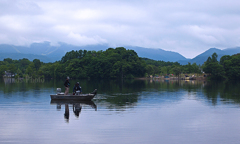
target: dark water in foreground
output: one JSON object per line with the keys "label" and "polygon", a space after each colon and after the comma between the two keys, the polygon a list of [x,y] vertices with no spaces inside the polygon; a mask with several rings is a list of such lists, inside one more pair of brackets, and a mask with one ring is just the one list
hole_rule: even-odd
{"label": "dark water in foreground", "polygon": [[[99,144],[134,144],[132,143],[149,144],[215,144],[240,144],[240,83],[234,82],[212,82],[182,81],[178,82],[174,81],[147,81],[137,80],[133,81],[129,80],[119,81],[102,81],[84,80],[80,81],[84,93],[88,93],[97,88],[99,93],[94,99],[92,103],[68,104],[51,102],[49,95],[55,93],[57,86],[63,88],[63,81],[27,82],[16,81],[12,83],[9,81],[1,79],[0,84],[0,144],[22,143],[26,144],[30,143],[41,144],[46,143],[57,144],[76,143]],[[76,81],[71,80],[71,86]],[[67,107],[69,110],[69,116],[67,113]],[[79,107],[82,107],[80,112]]]}

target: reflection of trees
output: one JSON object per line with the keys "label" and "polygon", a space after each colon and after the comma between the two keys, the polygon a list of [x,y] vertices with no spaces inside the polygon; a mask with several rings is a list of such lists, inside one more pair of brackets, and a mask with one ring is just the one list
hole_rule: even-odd
{"label": "reflection of trees", "polygon": [[152,81],[154,82],[147,81],[147,88],[150,89],[155,89],[161,91],[175,92],[180,90],[184,90],[190,92],[195,92],[204,85],[204,81],[185,81],[181,80],[173,81],[164,81],[158,80],[160,81]]}
{"label": "reflection of trees", "polygon": [[[57,84],[52,80],[53,81],[49,80],[45,80],[44,83],[37,83],[29,82],[29,81],[27,82],[23,80],[20,82],[16,82],[16,78],[15,80],[11,80],[11,82],[10,83],[8,79],[6,83],[6,80],[5,79],[1,79],[0,77],[0,91],[1,91],[5,94],[17,92],[23,92],[35,90],[39,90],[49,88],[53,89],[52,88]],[[60,83],[58,84],[62,85],[63,81]]]}
{"label": "reflection of trees", "polygon": [[[157,93],[159,94],[153,95],[158,98],[167,93],[172,95],[181,91],[191,93],[202,93],[205,95],[195,95],[198,97],[202,96],[208,100],[213,104],[216,105],[220,97],[220,100],[228,102],[231,101],[238,103],[240,103],[239,95],[240,91],[239,86],[240,86],[240,82],[230,82],[232,81],[224,82],[216,82],[212,81],[208,82],[200,81],[182,81],[184,80],[176,81],[165,81],[160,79],[158,80],[128,80],[124,79],[114,80],[97,80],[93,79],[87,80],[76,80],[70,79],[70,93],[72,89],[74,84],[79,81],[83,91],[83,93],[87,93],[91,92],[95,89],[98,89],[98,95],[94,101],[98,102],[99,104],[103,104],[111,109],[120,109],[122,110],[130,107],[134,107],[141,98],[142,95],[148,93],[150,94]],[[4,79],[0,79],[0,90],[5,94],[4,97],[15,97],[14,91],[19,97],[19,92],[21,92],[22,96],[26,97],[33,96],[26,92],[31,91],[38,97],[42,90],[49,90],[50,94],[58,88],[64,89],[63,83],[65,79],[61,80],[47,80],[43,83],[9,83],[5,84],[3,80]],[[152,95],[147,95],[147,96],[152,98]],[[8,96],[7,93],[11,93]],[[174,96],[172,99],[174,100]]]}
{"label": "reflection of trees", "polygon": [[140,95],[132,93],[126,94],[117,93],[113,95],[106,95],[103,99],[95,100],[99,103],[101,103],[107,106],[108,109],[113,109],[124,110],[124,109],[133,107],[137,102],[138,100],[138,96]]}
{"label": "reflection of trees", "polygon": [[222,82],[216,81],[211,81],[204,87],[203,92],[207,98],[207,99],[211,101],[213,105],[216,105],[219,98],[223,103],[228,102],[232,101],[232,102],[240,104],[240,99],[239,95],[240,91],[239,86],[240,88],[240,82],[232,81],[226,81]]}
{"label": "reflection of trees", "polygon": [[223,86],[219,88],[220,94],[220,98],[221,96],[222,100],[227,101],[231,100],[236,103],[240,103],[240,96],[239,98],[240,88],[239,90],[240,86],[240,83],[235,81],[229,81],[224,83],[223,82]]}
{"label": "reflection of trees", "polygon": [[103,103],[107,102],[108,104],[108,108],[111,109],[124,109],[127,107],[132,107],[138,101],[139,93],[140,92],[146,88],[146,84],[145,81],[127,80],[113,80],[109,81],[102,81],[102,83],[99,88],[100,89],[103,91],[104,91],[104,98],[96,101]]}
{"label": "reflection of trees", "polygon": [[[146,92],[150,94],[154,94],[154,96],[148,95],[152,98],[155,96],[155,97],[160,98],[158,97],[166,96],[165,94],[167,92],[174,93],[178,91],[183,90],[190,92],[195,92],[199,90],[205,82],[201,81],[164,81],[158,80],[160,81],[152,80],[131,80],[127,81],[126,80],[122,81],[109,81],[109,83],[105,84],[104,89],[105,93],[100,97],[102,98],[95,100],[101,103],[105,103],[106,106],[110,109],[120,109],[122,110],[135,106],[139,99],[141,99],[142,93]],[[157,94],[155,93],[164,93],[164,94]],[[110,89],[105,89],[108,88]]]}
{"label": "reflection of trees", "polygon": [[219,83],[212,83],[210,82],[206,85],[205,86],[203,90],[203,92],[208,100],[212,102],[213,105],[216,105],[217,103],[217,98],[219,93],[218,89],[219,85]]}

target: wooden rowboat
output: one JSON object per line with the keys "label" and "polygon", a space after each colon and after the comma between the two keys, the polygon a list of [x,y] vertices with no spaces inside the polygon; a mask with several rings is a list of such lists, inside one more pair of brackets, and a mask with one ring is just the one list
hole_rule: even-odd
{"label": "wooden rowboat", "polygon": [[85,101],[89,101],[93,99],[97,93],[97,89],[94,90],[94,91],[88,94],[83,94],[75,95],[71,94],[67,95],[64,95],[64,93],[53,94],[51,96],[50,94],[51,100],[74,100]]}

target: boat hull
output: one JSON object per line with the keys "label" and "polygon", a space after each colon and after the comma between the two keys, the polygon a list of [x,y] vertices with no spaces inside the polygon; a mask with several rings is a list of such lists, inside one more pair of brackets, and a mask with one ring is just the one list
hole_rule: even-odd
{"label": "boat hull", "polygon": [[93,99],[95,95],[96,94],[87,94],[73,95],[64,95],[52,94],[54,95],[50,95],[52,101],[53,100],[74,100],[85,101],[89,101]]}

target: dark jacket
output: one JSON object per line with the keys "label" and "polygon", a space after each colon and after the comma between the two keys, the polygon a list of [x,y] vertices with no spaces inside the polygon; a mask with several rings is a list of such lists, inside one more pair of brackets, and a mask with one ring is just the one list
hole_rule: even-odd
{"label": "dark jacket", "polygon": [[78,91],[82,92],[82,90],[80,86],[79,85],[75,85],[73,89],[74,94],[77,90]]}
{"label": "dark jacket", "polygon": [[67,87],[71,86],[70,85],[70,83],[68,79],[64,82],[64,86]]}

